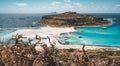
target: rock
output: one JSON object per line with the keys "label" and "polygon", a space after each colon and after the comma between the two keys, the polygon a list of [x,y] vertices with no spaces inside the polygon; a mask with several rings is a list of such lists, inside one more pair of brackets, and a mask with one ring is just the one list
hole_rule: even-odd
{"label": "rock", "polygon": [[61,27],[65,26],[63,27],[77,26],[84,26],[99,25],[106,25],[110,23],[110,21],[104,20],[102,20],[104,19],[98,16],[95,16],[83,14],[79,14],[75,12],[66,12],[61,14],[51,15],[43,16],[41,21],[39,23],[50,26]]}

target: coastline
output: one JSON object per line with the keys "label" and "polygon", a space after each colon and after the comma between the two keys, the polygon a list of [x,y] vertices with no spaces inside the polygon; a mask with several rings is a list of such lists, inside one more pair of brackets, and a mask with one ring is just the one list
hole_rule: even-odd
{"label": "coastline", "polygon": [[66,33],[73,32],[75,31],[74,27],[63,27],[65,28],[59,27],[55,27],[43,26],[45,27],[40,27],[37,29],[31,28],[19,29],[12,33],[11,33],[7,35],[13,36],[11,35],[21,34],[26,37],[32,38],[36,36],[34,35],[38,35],[43,38],[44,38],[48,36],[54,35],[58,36],[62,33]]}
{"label": "coastline", "polygon": [[[56,43],[55,48],[60,49],[73,49],[82,50],[83,46],[84,45],[71,45],[73,44],[67,45],[68,44],[63,45],[59,43],[59,41],[54,37],[56,36],[50,36],[51,42],[54,41]],[[100,48],[100,50],[113,51],[120,51],[120,48],[116,47],[112,47],[98,46],[87,46],[86,44],[85,49],[85,50],[89,50],[87,51],[92,50],[99,50]],[[36,46],[36,50],[39,51],[43,50],[41,46]],[[51,47],[49,42],[46,43],[48,47]]]}
{"label": "coastline", "polygon": [[[120,48],[114,47],[108,47],[94,46],[85,46],[85,50],[87,51],[92,50],[100,50],[113,51],[120,51]],[[84,45],[67,45],[57,44],[56,43],[55,48],[60,49],[73,49],[82,50],[83,46]],[[44,49],[40,46],[36,46],[36,50],[39,51],[43,50]],[[48,47],[50,47],[49,43],[48,45],[47,43]]]}
{"label": "coastline", "polygon": [[[64,45],[60,44],[58,40],[57,41],[56,37],[63,33],[67,33],[77,31],[73,28],[75,27],[55,27],[43,26],[45,27],[40,27],[37,29],[31,28],[19,29],[12,33],[6,35],[6,37],[9,37],[13,35],[19,34],[23,34],[24,37],[30,38],[34,38],[36,34],[40,36],[42,38],[47,38],[45,37],[49,36],[51,40],[52,41],[50,42],[55,41],[56,45],[54,46],[59,49],[72,49],[70,48],[75,49],[83,50],[82,49],[82,45],[71,45],[73,44],[69,45]],[[94,46],[85,46],[85,49],[88,50],[102,49],[115,50],[120,50],[120,48],[114,47],[108,47]],[[36,46],[36,50],[38,50],[38,51],[42,49],[40,46]],[[50,46],[49,42],[47,40],[46,44],[49,46]]]}

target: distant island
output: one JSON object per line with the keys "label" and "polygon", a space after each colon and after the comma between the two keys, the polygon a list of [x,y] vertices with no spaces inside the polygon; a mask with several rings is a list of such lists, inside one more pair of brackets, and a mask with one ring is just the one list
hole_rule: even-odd
{"label": "distant island", "polygon": [[77,12],[67,12],[63,13],[54,15],[51,15],[43,16],[41,21],[38,23],[43,24],[49,26],[55,27],[59,27],[63,26],[64,27],[79,26],[85,26],[100,25],[106,25],[110,24],[110,21],[106,20],[105,21],[102,17],[89,15],[76,13]]}

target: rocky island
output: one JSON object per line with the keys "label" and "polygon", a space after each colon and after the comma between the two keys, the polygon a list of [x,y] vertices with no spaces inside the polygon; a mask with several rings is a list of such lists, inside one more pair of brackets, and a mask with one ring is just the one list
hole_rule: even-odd
{"label": "rocky island", "polygon": [[67,27],[74,26],[84,26],[99,25],[106,25],[110,23],[110,21],[106,20],[105,20],[102,18],[98,16],[87,15],[85,14],[81,14],[74,12],[64,12],[66,13],[51,15],[43,16],[41,21],[38,23],[50,26],[54,26],[56,27],[60,26],[58,27],[63,26]]}

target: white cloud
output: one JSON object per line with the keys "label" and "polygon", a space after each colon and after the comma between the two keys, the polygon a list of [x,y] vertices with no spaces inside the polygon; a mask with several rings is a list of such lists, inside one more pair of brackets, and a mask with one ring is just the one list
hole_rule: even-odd
{"label": "white cloud", "polygon": [[60,5],[62,3],[60,2],[52,2],[51,5],[56,6],[56,5]]}
{"label": "white cloud", "polygon": [[15,3],[16,6],[27,6],[29,4],[25,3]]}
{"label": "white cloud", "polygon": [[64,2],[71,2],[71,0],[64,0]]}

